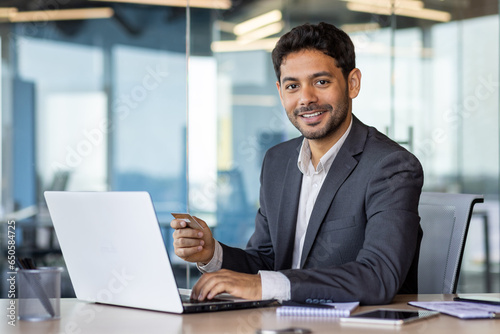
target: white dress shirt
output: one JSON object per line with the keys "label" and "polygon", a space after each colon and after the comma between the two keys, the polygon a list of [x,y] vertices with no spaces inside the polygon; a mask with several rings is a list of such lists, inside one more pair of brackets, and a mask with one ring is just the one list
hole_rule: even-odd
{"label": "white dress shirt", "polygon": [[[343,135],[321,158],[316,168],[312,165],[310,148],[308,140],[304,138],[299,154],[297,164],[299,169],[303,174],[299,203],[292,264],[292,269],[300,269],[300,264],[302,251],[308,224],[314,205],[325,178],[333,162],[349,133],[352,125],[352,117],[351,122],[347,130]],[[291,296],[290,280],[280,272],[260,270],[259,273],[261,277],[262,293],[262,299],[290,300]],[[221,269],[223,253],[222,248],[216,240],[214,256],[211,261],[205,265],[201,263],[196,264],[201,272],[213,272]]]}

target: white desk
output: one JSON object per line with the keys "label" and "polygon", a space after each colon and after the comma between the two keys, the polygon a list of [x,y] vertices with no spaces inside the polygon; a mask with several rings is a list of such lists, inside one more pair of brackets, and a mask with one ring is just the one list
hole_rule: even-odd
{"label": "white desk", "polygon": [[[311,329],[315,333],[386,333],[390,332],[407,333],[444,334],[500,334],[500,320],[463,320],[443,315],[406,325],[398,329],[357,327],[341,325],[336,318],[308,318],[276,317],[276,307],[231,311],[180,315],[79,302],[75,299],[62,299],[61,304],[61,319],[56,321],[34,322],[16,321],[16,327],[9,326],[7,316],[1,315],[0,333],[35,333],[39,334],[52,333],[90,333],[94,334],[107,333],[153,333],[172,334],[177,333],[196,334],[215,333],[219,334],[232,333],[240,334],[255,333],[255,329],[268,329],[285,328],[293,326]],[[392,304],[383,307],[406,309],[415,309],[405,303],[411,300],[429,301],[436,300],[451,300],[454,295],[399,295]],[[0,299],[0,308],[5,314],[9,299]],[[357,312],[376,308],[376,305],[357,308]]]}

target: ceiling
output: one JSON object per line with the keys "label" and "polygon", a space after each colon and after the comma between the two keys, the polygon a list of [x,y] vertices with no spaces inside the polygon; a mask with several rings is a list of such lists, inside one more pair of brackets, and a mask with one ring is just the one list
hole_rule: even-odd
{"label": "ceiling", "polygon": [[[331,17],[332,12],[345,10],[346,2],[341,0],[232,0],[233,8],[228,11],[233,12],[244,11],[248,13],[257,12],[265,12],[267,8],[286,8],[291,16],[326,17]],[[464,17],[479,16],[498,14],[498,0],[423,0],[426,8],[450,11],[454,15],[458,15],[462,14]],[[112,3],[83,0],[2,0],[0,7],[15,7],[22,11],[54,9],[95,7],[114,6],[118,5]]]}
{"label": "ceiling", "polygon": [[[218,11],[217,18],[227,22],[238,23],[267,12],[274,9],[281,9],[286,22],[293,26],[297,23],[308,22],[313,23],[323,21],[331,22],[339,26],[348,23],[368,23],[373,21],[391,23],[389,19],[380,20],[381,15],[351,11],[346,8],[346,1],[340,0],[232,0],[232,8]],[[143,13],[139,14],[144,16],[144,10],[155,10],[155,6],[138,5],[107,2],[99,2],[84,0],[2,0],[0,7],[15,7],[20,11],[45,10],[96,7],[112,7],[118,16],[121,8],[136,9]],[[452,20],[458,20],[489,15],[498,15],[498,0],[423,0],[425,8],[450,12]],[[408,17],[397,16],[396,28],[403,28],[417,26],[427,26],[436,22]],[[168,11],[174,16],[184,15],[186,9],[172,6]],[[196,15],[197,11],[193,10],[191,15]],[[122,17],[116,17],[119,21],[124,19]]]}
{"label": "ceiling", "polygon": [[[295,21],[302,22],[306,21],[313,22],[328,21],[340,25],[344,23],[366,23],[373,20],[373,14],[350,11],[346,6],[347,1],[337,0],[233,0],[233,3],[237,5],[232,12],[233,16],[240,21],[256,16],[276,8],[281,8],[286,18],[293,22]],[[458,20],[489,15],[498,15],[499,11],[499,0],[423,0],[424,8],[450,12],[452,20]],[[426,22],[426,20],[413,19],[408,17],[398,16],[397,20],[398,24],[397,27],[402,27],[431,24],[436,22]]]}

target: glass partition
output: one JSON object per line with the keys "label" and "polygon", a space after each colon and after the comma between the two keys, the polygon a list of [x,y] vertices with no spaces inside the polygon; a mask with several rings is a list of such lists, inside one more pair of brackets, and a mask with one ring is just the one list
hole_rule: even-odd
{"label": "glass partition", "polygon": [[[353,112],[360,120],[381,130],[416,154],[425,168],[425,191],[485,193],[485,201],[474,213],[466,249],[459,290],[463,292],[500,291],[499,156],[498,120],[499,25],[498,0],[459,2],[455,1],[271,0],[209,0],[206,8],[192,7],[81,0],[80,9],[90,10],[100,18],[55,19],[70,2],[36,3],[23,0],[0,12],[1,64],[1,137],[0,248],[6,253],[6,221],[15,220],[19,228],[16,236],[18,256],[32,256],[42,265],[64,265],[42,195],[44,190],[147,191],[151,194],[180,287],[190,287],[200,274],[173,254],[169,212],[188,211],[207,221],[219,241],[243,248],[254,229],[254,218],[259,205],[259,178],[262,159],[268,147],[300,135],[288,120],[279,100],[270,53],[279,37],[297,24],[325,21],[343,28],[354,41],[362,77],[361,93],[354,101]],[[65,296],[71,296],[71,286],[66,276]],[[0,282],[0,296],[5,296],[5,279]],[[2,257],[2,276],[7,271]]]}
{"label": "glass partition", "polygon": [[[151,194],[164,235],[166,245],[172,249],[171,233],[168,229],[170,212],[187,211],[187,168],[186,163],[187,99],[186,7],[178,7],[125,4],[100,5],[90,1],[83,1],[80,9],[86,16],[106,9],[113,15],[92,19],[59,19],[72,4],[57,2],[57,7],[40,1],[35,9],[26,1],[18,6],[10,9],[14,14],[0,23],[2,40],[2,221],[16,220],[16,255],[31,257],[40,265],[64,265],[43,197],[44,190],[93,191],[146,191]],[[73,296],[72,288],[65,271],[62,296]],[[173,255],[174,265],[179,268],[180,282],[185,281],[184,264]],[[6,250],[6,234],[2,223],[2,255]],[[2,278],[5,273],[5,256],[2,260]],[[1,295],[5,296],[3,279]],[[16,20],[22,17],[26,19],[21,22]]]}
{"label": "glass partition", "polygon": [[252,219],[258,206],[258,180],[263,154],[270,146],[298,135],[287,119],[277,94],[270,53],[278,37],[294,26],[304,23],[330,22],[347,31],[353,39],[357,54],[357,66],[362,72],[361,94],[354,100],[353,112],[362,121],[377,128],[415,153],[424,166],[425,176],[424,191],[480,193],[485,195],[485,204],[477,206],[473,218],[463,263],[460,291],[498,291],[500,287],[499,273],[498,168],[498,69],[499,30],[497,1],[468,2],[438,1],[312,1],[251,1],[251,5],[237,7],[232,10],[214,12],[212,52],[218,67],[218,178],[216,237],[232,245],[243,246],[254,229]]}

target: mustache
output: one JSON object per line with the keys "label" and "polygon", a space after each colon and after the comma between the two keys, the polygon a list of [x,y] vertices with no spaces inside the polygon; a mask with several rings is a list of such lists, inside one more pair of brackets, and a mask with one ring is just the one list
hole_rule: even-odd
{"label": "mustache", "polygon": [[317,110],[321,110],[332,111],[333,109],[333,107],[329,104],[320,105],[318,104],[312,104],[310,105],[295,109],[294,111],[294,115],[297,116],[303,113],[312,111]]}

